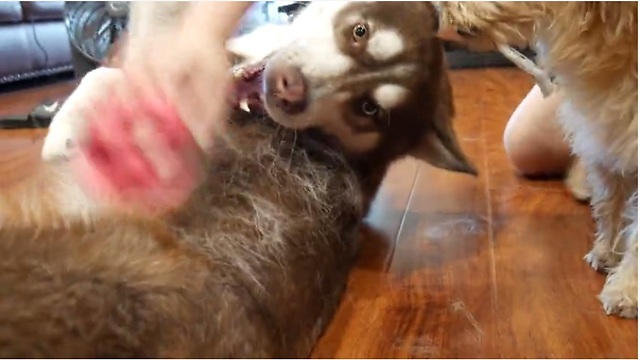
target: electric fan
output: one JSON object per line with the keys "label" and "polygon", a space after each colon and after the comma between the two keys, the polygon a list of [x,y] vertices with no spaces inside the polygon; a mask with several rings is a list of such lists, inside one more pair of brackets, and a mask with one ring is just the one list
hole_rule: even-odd
{"label": "electric fan", "polygon": [[126,28],[129,6],[128,2],[124,1],[65,1],[64,17],[70,40],[76,73],[80,77],[100,64],[107,54],[111,46]]}

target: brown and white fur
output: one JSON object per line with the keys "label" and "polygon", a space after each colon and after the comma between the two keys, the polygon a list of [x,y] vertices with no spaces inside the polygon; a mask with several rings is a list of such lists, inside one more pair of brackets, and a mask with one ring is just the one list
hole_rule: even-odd
{"label": "brown and white fur", "polygon": [[[0,292],[0,357],[307,357],[338,304],[356,248],[358,226],[389,164],[409,154],[443,168],[467,172],[474,172],[458,146],[451,124],[453,114],[452,95],[444,67],[442,43],[435,37],[437,27],[434,7],[427,3],[385,3],[343,2],[312,5],[299,16],[324,20],[313,31],[297,34],[294,42],[274,47],[265,75],[265,91],[272,97],[265,106],[276,122],[237,110],[230,119],[225,136],[219,138],[211,154],[207,179],[184,205],[170,214],[152,218],[123,213],[93,204],[72,181],[64,162],[46,162],[34,182],[26,181],[0,195]],[[291,117],[269,102],[277,99],[270,80],[285,66],[300,66],[309,90],[305,109]],[[166,27],[182,3],[135,2],[131,39],[137,39],[138,26]],[[365,21],[370,30],[368,42],[352,41],[352,27]],[[318,58],[308,44],[333,51]],[[379,110],[362,112],[365,101]],[[384,47],[390,39],[396,42],[394,47]],[[134,13],[146,7],[152,12]]]}
{"label": "brown and white fur", "polygon": [[592,268],[608,272],[605,285],[599,297],[607,314],[615,314],[629,318],[637,318],[637,227],[638,103],[637,2],[440,2],[440,7],[443,24],[452,25],[463,33],[472,34],[465,39],[471,48],[484,50],[494,43],[517,45],[532,44],[538,52],[539,64],[553,75],[565,99],[559,110],[560,121],[575,153],[584,164],[592,194],[591,202],[597,226],[597,236],[593,248],[586,258]]}

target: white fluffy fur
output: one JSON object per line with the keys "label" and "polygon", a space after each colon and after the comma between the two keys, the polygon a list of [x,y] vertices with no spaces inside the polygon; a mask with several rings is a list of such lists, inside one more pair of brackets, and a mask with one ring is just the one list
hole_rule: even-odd
{"label": "white fluffy fur", "polygon": [[247,62],[259,62],[274,51],[274,48],[278,48],[283,46],[293,40],[293,34],[288,25],[278,24],[266,24],[258,28],[261,30],[233,38],[227,42],[226,47],[233,54],[242,58]]}
{"label": "white fluffy fur", "polygon": [[374,32],[367,47],[367,52],[375,59],[381,61],[387,60],[401,53],[404,49],[404,43],[403,39],[395,30],[389,29],[380,29]]}
{"label": "white fluffy fur", "polygon": [[377,88],[374,92],[373,96],[379,105],[386,109],[391,109],[397,106],[403,102],[408,94],[408,90],[404,87],[399,85],[391,84],[383,84]]}
{"label": "white fluffy fur", "polygon": [[350,57],[343,54],[338,48],[334,38],[333,18],[342,9],[350,3],[346,1],[330,1],[328,2],[313,2],[294,20],[289,31],[295,35],[296,46],[286,55],[290,64],[298,66],[308,79],[335,77],[343,75],[349,71],[353,63]]}

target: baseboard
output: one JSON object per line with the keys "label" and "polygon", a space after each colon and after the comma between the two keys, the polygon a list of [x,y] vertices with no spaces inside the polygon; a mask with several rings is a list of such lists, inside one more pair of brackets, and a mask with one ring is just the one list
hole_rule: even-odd
{"label": "baseboard", "polygon": [[0,95],[12,92],[31,89],[63,82],[67,82],[74,79],[75,75],[72,69],[68,70],[68,71],[59,73],[30,78],[8,83],[0,84]]}
{"label": "baseboard", "polygon": [[[512,62],[499,52],[494,52],[480,53],[472,52],[459,48],[449,47],[446,51],[447,62],[450,69],[488,68],[507,67],[511,67],[515,66]],[[529,49],[520,50],[526,57],[533,60],[535,57],[535,53]]]}

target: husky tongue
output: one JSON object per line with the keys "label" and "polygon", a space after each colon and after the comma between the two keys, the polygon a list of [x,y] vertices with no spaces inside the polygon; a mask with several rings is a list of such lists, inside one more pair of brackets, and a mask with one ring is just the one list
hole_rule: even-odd
{"label": "husky tongue", "polygon": [[264,64],[256,64],[242,65],[241,67],[234,69],[234,87],[233,92],[235,97],[232,101],[232,105],[237,108],[245,104],[249,111],[250,112],[256,115],[264,115],[263,97],[262,74],[264,70]]}

